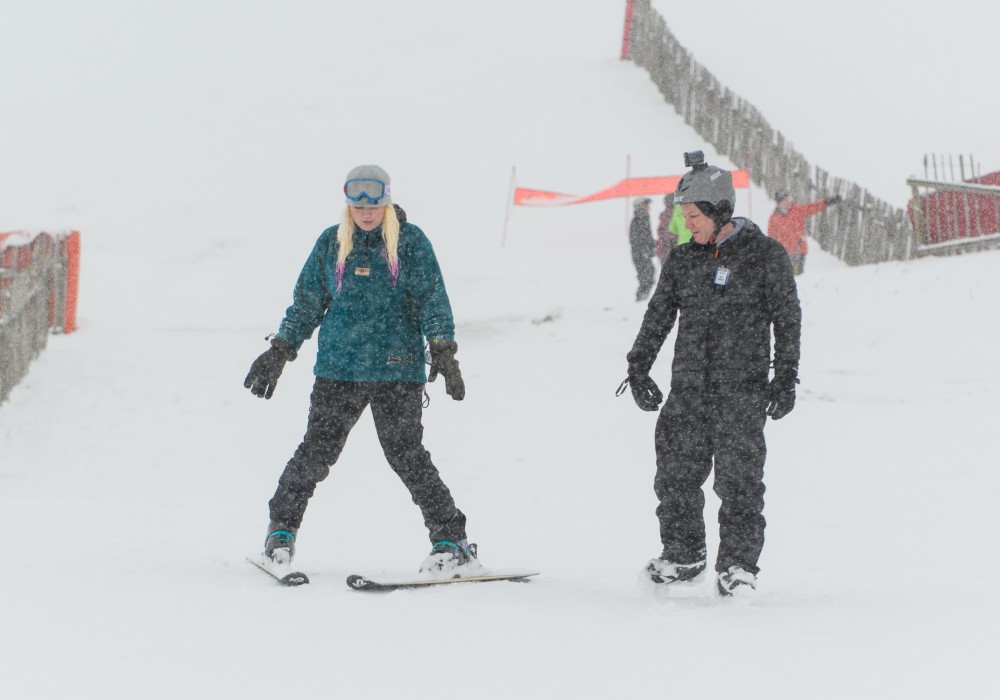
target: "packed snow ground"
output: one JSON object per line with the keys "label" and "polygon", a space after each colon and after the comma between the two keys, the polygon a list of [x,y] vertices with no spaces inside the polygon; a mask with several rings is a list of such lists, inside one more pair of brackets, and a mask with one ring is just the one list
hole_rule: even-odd
{"label": "packed snow ground", "polygon": [[[799,404],[790,417],[768,425],[767,532],[758,600],[744,608],[714,598],[709,582],[693,596],[666,597],[639,583],[639,570],[659,549],[652,490],[654,417],[614,394],[642,314],[627,248],[624,201],[513,212],[504,246],[502,225],[512,166],[521,184],[585,194],[624,176],[626,153],[635,176],[678,173],[682,152],[701,145],[635,66],[618,61],[622,3],[520,0],[472,9],[456,0],[425,6],[396,0],[359,4],[177,1],[149,7],[126,2],[12,4],[0,31],[2,74],[4,228],[79,227],[84,242],[79,333],[55,338],[0,411],[0,525],[5,535],[0,690],[10,698],[271,698],[279,694],[383,697],[594,698],[735,693],[744,698],[971,697],[992,693],[995,638],[1000,447],[994,438],[1000,377],[995,360],[998,253],[849,269],[814,247],[800,284],[805,320]],[[425,441],[463,510],[487,567],[541,569],[536,581],[368,595],[346,589],[348,573],[410,575],[428,549],[419,514],[383,460],[369,418],[363,418],[307,512],[296,559],[314,582],[298,589],[280,588],[242,560],[261,546],[274,482],[304,430],[314,342],[286,370],[271,402],[259,401],[242,388],[243,377],[288,303],[296,275],[320,230],[339,219],[342,175],[359,162],[378,162],[392,174],[395,198],[434,241],[453,300],[467,400],[452,403],[440,382],[431,386]],[[755,190],[737,206],[763,225],[770,210],[766,193]],[[666,388],[672,336],[653,373]],[[875,163],[859,160],[853,179],[863,180]]]}

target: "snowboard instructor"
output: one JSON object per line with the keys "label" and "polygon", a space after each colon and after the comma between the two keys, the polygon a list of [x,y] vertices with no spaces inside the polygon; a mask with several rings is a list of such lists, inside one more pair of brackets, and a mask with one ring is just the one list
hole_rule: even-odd
{"label": "snowboard instructor", "polygon": [[457,360],[453,316],[439,265],[429,240],[391,201],[389,174],[377,165],[361,165],[349,171],[344,186],[346,205],[340,223],[322,232],[300,274],[288,309],[270,348],[255,360],[243,385],[256,396],[270,399],[286,362],[295,360],[302,344],[319,327],[315,380],[305,436],[282,473],[270,505],[270,519],[263,551],[265,563],[285,567],[294,557],[296,538],[309,498],[339,458],[349,433],[369,405],[380,443],[387,460],[421,510],[433,549],[419,570],[437,577],[451,577],[479,567],[475,546],[467,542],[465,515],[459,510],[422,443],[423,429],[421,419],[425,381],[424,338],[428,338],[431,356],[430,381],[443,374],[447,392],[455,401],[464,399],[465,388]]}
{"label": "snowboard instructor", "polygon": [[[655,412],[664,397],[649,373],[664,342],[679,316],[669,393],[655,427],[657,513],[663,550],[661,556],[648,562],[646,573],[658,585],[696,579],[706,568],[705,498],[701,488],[715,468],[714,490],[722,501],[719,513],[720,545],[715,568],[720,596],[751,596],[756,589],[757,564],[764,543],[763,474],[766,450],[763,431],[767,415],[779,420],[794,408],[800,347],[801,311],[789,258],[779,243],[765,236],[749,218],[733,218],[735,195],[730,172],[705,164],[702,152],[685,153],[685,165],[691,167],[679,183],[675,200],[682,208],[693,242],[675,249],[667,259],[629,355],[627,383],[639,408]],[[771,328],[774,332],[774,376],[769,380]]]}

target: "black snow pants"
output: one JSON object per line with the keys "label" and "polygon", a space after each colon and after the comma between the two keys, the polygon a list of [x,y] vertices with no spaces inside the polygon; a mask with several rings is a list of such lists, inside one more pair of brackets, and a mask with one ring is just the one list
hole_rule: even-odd
{"label": "black snow pants", "polygon": [[763,429],[766,419],[764,392],[736,392],[711,396],[695,391],[671,390],[658,418],[655,434],[657,465],[654,490],[659,501],[657,509],[664,557],[678,563],[691,563],[705,558],[706,536],[704,512],[705,500],[702,488],[715,465],[714,490],[721,500],[719,515],[720,541],[716,570],[723,571],[736,564],[755,574],[759,571],[757,564],[764,542],[765,519],[762,514],[764,503],[763,473],[766,451]]}
{"label": "black snow pants", "polygon": [[633,254],[633,261],[636,271],[638,280],[637,299],[644,298],[654,286],[656,272],[651,257],[641,255]]}
{"label": "black snow pants", "polygon": [[415,504],[420,508],[432,543],[444,540],[456,542],[466,539],[466,517],[458,508],[422,443],[423,431],[422,420],[423,384],[406,382],[366,383],[337,381],[318,377],[313,388],[306,435],[281,474],[276,492],[269,503],[271,520],[286,527],[298,528],[317,484],[329,475],[330,467],[338,460],[350,431],[357,422],[366,407],[370,405],[378,437],[388,463],[407,488]]}

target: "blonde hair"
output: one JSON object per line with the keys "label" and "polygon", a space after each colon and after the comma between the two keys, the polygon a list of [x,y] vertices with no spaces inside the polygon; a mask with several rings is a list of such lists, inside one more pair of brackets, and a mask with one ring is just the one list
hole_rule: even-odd
{"label": "blonde hair", "polygon": [[[399,271],[398,248],[400,229],[400,223],[392,204],[384,206],[384,216],[381,226],[381,230],[385,254],[388,265],[393,286],[395,286]],[[341,222],[337,234],[338,245],[337,268],[337,288],[340,289],[343,273],[346,266],[346,259],[352,250],[355,226],[351,213],[351,209],[349,205],[344,208]]]}

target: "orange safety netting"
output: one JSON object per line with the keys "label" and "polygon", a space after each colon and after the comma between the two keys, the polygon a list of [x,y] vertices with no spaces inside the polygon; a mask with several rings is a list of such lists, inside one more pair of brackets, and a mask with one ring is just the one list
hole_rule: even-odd
{"label": "orange safety netting", "polygon": [[[524,188],[515,188],[513,205],[526,206],[553,206],[575,204],[612,198],[633,197],[673,193],[682,176],[665,176],[659,177],[627,178],[612,186],[591,195],[579,196],[547,191]],[[749,188],[749,175],[747,170],[732,170],[734,188]]]}

